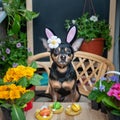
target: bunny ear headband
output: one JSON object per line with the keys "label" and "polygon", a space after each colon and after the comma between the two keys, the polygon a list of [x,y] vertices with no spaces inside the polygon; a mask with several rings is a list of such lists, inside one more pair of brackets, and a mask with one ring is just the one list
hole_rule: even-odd
{"label": "bunny ear headband", "polygon": [[[56,36],[55,35],[52,31],[53,30],[51,30],[47,28],[45,30],[46,35],[48,39],[47,43],[48,41],[48,45],[50,49],[56,48],[60,45],[58,44],[61,44],[61,39]],[[74,39],[76,35],[77,30],[78,29],[74,26],[70,28],[67,35],[66,40],[67,43],[71,43],[73,39]]]}
{"label": "bunny ear headband", "polygon": [[[46,51],[50,51],[50,49],[53,49],[58,47],[59,45],[60,43],[61,45],[61,41],[62,42],[60,38],[59,38],[53,33],[51,29],[47,28],[46,27],[45,32],[46,35],[48,39],[46,42],[46,39],[42,39],[42,40],[44,47],[48,50]],[[77,29],[76,26],[74,26],[70,28],[67,34],[66,41],[67,43],[71,43],[75,38],[77,33]],[[77,51],[81,45],[84,39],[82,38],[78,38],[80,39],[76,39],[72,44],[72,48],[75,50],[73,51]]]}

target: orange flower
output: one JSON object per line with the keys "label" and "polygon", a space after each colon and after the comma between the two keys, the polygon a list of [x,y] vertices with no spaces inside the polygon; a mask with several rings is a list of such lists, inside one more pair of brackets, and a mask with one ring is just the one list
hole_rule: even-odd
{"label": "orange flower", "polygon": [[7,99],[5,100],[10,99],[11,99],[11,100],[20,98],[21,96],[22,95],[30,90],[25,90],[27,89],[21,86],[17,86],[14,84],[9,84],[11,85],[6,85],[0,86],[0,99]]}
{"label": "orange flower", "polygon": [[17,81],[21,78],[23,77],[27,77],[29,79],[33,76],[35,71],[37,70],[31,67],[26,67],[22,65],[20,65],[15,68],[9,68],[7,72],[6,73],[6,74],[3,79],[5,83],[6,82],[12,82]]}

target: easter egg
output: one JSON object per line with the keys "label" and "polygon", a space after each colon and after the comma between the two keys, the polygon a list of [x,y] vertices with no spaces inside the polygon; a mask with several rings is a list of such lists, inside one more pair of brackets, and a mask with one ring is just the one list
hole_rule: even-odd
{"label": "easter egg", "polygon": [[50,110],[47,108],[43,108],[40,112],[39,114],[42,116],[49,116],[50,114]]}
{"label": "easter egg", "polygon": [[71,105],[71,109],[76,112],[77,112],[81,109],[79,104],[74,103]]}
{"label": "easter egg", "polygon": [[61,107],[61,106],[60,102],[55,102],[53,105],[53,109],[60,109]]}

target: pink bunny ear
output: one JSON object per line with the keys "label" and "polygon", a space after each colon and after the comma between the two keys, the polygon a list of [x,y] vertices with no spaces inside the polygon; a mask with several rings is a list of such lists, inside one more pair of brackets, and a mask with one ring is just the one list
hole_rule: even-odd
{"label": "pink bunny ear", "polygon": [[45,30],[46,35],[48,39],[52,36],[54,36],[53,32],[49,29],[47,27]]}
{"label": "pink bunny ear", "polygon": [[73,40],[76,34],[77,28],[74,26],[71,28],[70,29],[68,32],[66,40],[69,44],[72,40]]}

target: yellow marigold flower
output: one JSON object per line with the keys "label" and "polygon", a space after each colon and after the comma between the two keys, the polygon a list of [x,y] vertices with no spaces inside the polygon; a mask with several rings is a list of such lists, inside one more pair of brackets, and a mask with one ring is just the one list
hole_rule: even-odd
{"label": "yellow marigold flower", "polygon": [[29,80],[34,74],[35,73],[29,70],[27,71],[26,72],[26,76]]}
{"label": "yellow marigold flower", "polygon": [[9,91],[3,91],[1,94],[1,99],[7,99],[5,100],[9,99]]}
{"label": "yellow marigold flower", "polygon": [[14,84],[12,84],[7,87],[11,90],[16,90],[17,88],[18,87]]}
{"label": "yellow marigold flower", "polygon": [[4,98],[3,93],[3,92],[4,91],[0,92],[0,99],[3,99]]}
{"label": "yellow marigold flower", "polygon": [[[11,100],[20,98],[21,96],[22,95],[28,91],[29,90],[25,90],[27,89],[21,86],[17,86],[14,84],[9,84],[11,85],[6,85],[0,86],[0,91],[1,89],[0,94],[0,99],[7,99],[5,100],[10,99],[11,99]],[[2,88],[3,88],[3,89],[2,90]]]}
{"label": "yellow marigold flower", "polygon": [[5,83],[6,82],[10,82],[17,81],[21,78],[23,77],[27,77],[28,79],[32,77],[33,76],[35,71],[37,70],[31,67],[26,67],[22,65],[20,65],[15,68],[11,68],[7,70],[9,71],[7,71],[6,74],[3,79]]}
{"label": "yellow marigold flower", "polygon": [[11,100],[20,98],[21,97],[20,92],[19,90],[13,91],[12,89],[9,94],[10,94],[10,97],[9,97]]}
{"label": "yellow marigold flower", "polygon": [[8,90],[6,89],[9,88],[5,85],[4,86],[0,86],[0,91]]}

